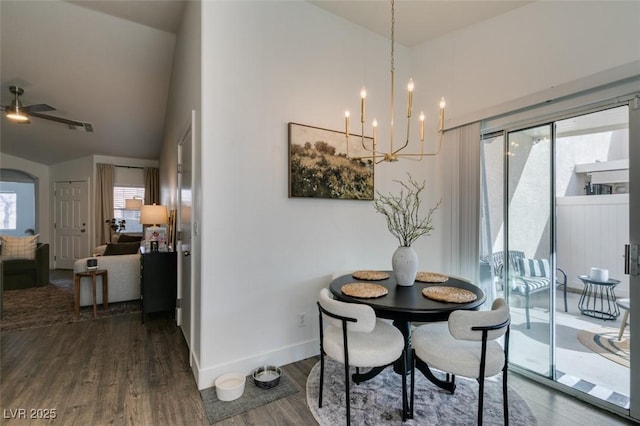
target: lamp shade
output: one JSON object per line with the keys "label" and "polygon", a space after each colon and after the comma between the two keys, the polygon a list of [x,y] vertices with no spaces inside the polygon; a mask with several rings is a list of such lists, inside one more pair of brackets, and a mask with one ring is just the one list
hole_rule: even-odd
{"label": "lamp shade", "polygon": [[131,199],[125,199],[125,209],[128,210],[141,210],[142,204],[142,200],[140,199],[135,198]]}
{"label": "lamp shade", "polygon": [[144,225],[151,225],[168,224],[168,211],[166,206],[153,204],[154,205],[142,205],[141,208],[140,219],[140,223]]}

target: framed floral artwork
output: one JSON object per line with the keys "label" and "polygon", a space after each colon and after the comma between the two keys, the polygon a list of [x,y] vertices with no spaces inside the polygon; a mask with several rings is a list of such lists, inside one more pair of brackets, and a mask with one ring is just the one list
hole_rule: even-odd
{"label": "framed floral artwork", "polygon": [[[370,159],[355,159],[347,157],[345,133],[337,131],[294,123],[288,123],[289,149],[289,197],[369,200],[373,200],[374,194],[374,162]],[[356,156],[365,156],[369,153],[361,147],[362,136],[350,134],[350,152]],[[369,137],[364,137],[366,146],[371,147],[373,140]]]}

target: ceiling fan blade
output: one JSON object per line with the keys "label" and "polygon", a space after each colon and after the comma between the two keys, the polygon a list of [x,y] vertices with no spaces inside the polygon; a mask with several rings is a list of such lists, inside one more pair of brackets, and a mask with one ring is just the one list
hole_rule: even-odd
{"label": "ceiling fan blade", "polygon": [[36,104],[32,105],[26,106],[21,109],[25,110],[28,114],[28,112],[39,112],[54,111],[55,109],[56,108],[49,106],[51,105],[43,104]]}
{"label": "ceiling fan blade", "polygon": [[26,112],[27,115],[35,117],[53,121],[72,126],[84,126],[84,123],[79,121],[62,118],[38,113],[39,112],[27,111]]}

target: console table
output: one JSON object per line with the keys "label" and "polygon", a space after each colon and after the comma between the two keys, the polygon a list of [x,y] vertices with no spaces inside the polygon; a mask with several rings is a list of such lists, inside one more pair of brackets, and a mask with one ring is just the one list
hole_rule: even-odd
{"label": "console table", "polygon": [[141,255],[141,293],[142,323],[144,323],[145,315],[149,313],[165,311],[175,311],[177,294],[177,252],[146,252]]}
{"label": "console table", "polygon": [[621,281],[614,279],[610,279],[606,281],[598,281],[582,274],[579,278],[584,283],[584,288],[578,303],[578,307],[582,315],[605,320],[615,320],[620,314],[614,290]]}

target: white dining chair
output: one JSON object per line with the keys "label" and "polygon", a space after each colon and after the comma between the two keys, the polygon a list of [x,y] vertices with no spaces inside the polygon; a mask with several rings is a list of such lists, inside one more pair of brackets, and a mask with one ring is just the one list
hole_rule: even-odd
{"label": "white dining chair", "polygon": [[402,416],[405,421],[408,409],[406,378],[408,372],[404,350],[404,339],[401,332],[393,326],[376,318],[373,308],[364,304],[342,302],[334,299],[328,289],[324,288],[320,291],[318,303],[319,313],[320,345],[320,377],[318,406],[322,409],[322,401],[324,377],[324,355],[344,364],[345,371],[346,423],[350,425],[350,384],[349,367],[356,367],[356,373],[360,372],[358,368],[387,366],[402,358],[403,365],[402,384]]}
{"label": "white dining chair", "polygon": [[[493,302],[491,311],[478,311],[458,310],[451,313],[447,322],[432,323],[420,326],[412,334],[414,364],[411,369],[411,389],[410,418],[413,414],[415,369],[421,362],[431,369],[436,369],[445,373],[447,382],[453,384],[451,394],[455,392],[455,375],[476,379],[479,384],[478,425],[482,425],[483,409],[484,379],[498,374],[502,371],[504,422],[508,425],[507,373],[508,365],[508,353],[510,322],[510,310],[504,299],[498,298]],[[498,341],[504,335],[504,342],[502,347]]]}

